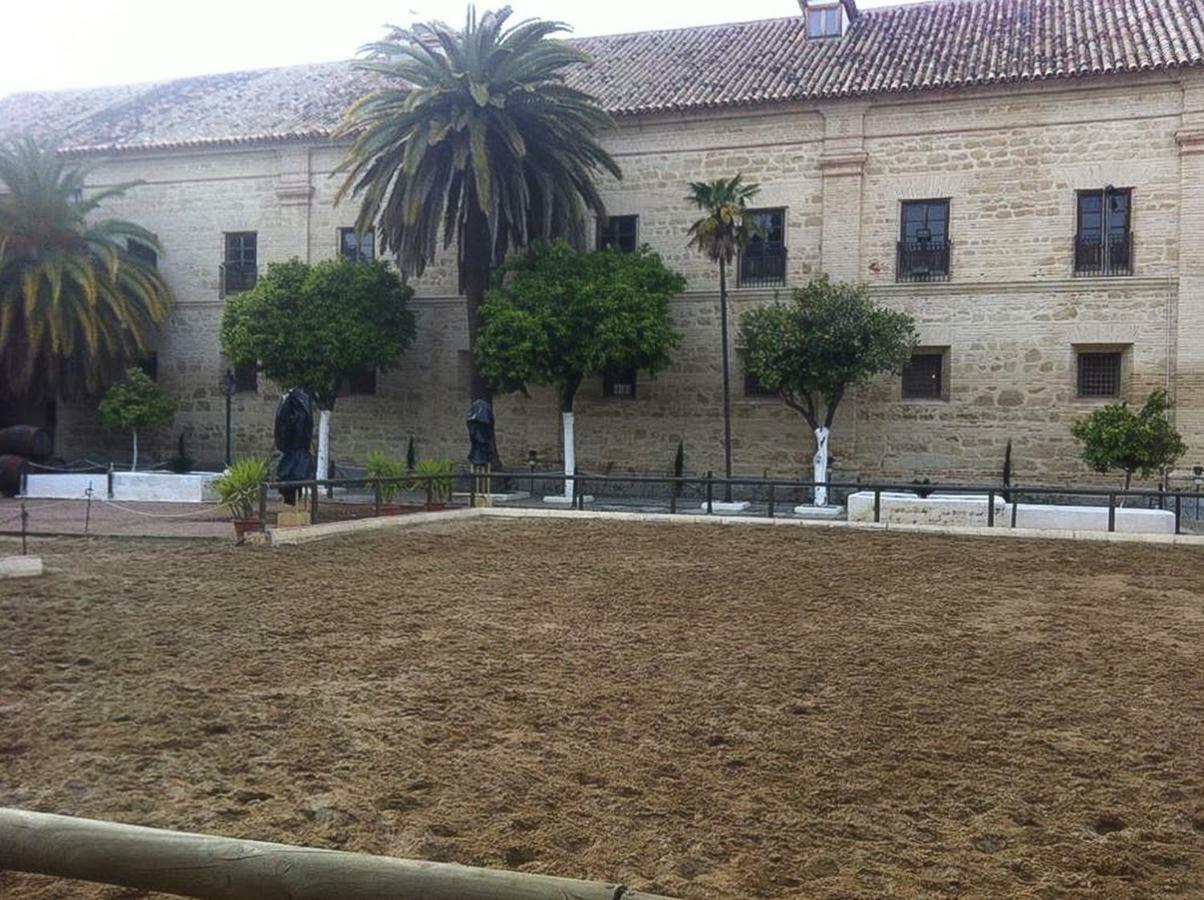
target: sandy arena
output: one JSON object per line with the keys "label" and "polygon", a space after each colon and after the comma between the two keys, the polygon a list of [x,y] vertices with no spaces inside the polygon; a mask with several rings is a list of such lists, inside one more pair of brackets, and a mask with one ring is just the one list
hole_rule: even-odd
{"label": "sandy arena", "polygon": [[[681,897],[1204,897],[1204,556],[1199,549],[772,528],[487,520],[274,550],[215,542],[47,539],[32,542],[51,570],[42,580],[0,583],[0,805],[242,837],[616,881]],[[2,898],[136,897],[141,893],[0,872]]]}

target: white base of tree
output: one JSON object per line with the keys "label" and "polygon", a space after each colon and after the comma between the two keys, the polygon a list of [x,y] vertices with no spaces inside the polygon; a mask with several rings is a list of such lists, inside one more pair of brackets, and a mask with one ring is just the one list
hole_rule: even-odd
{"label": "white base of tree", "polygon": [[815,430],[816,451],[813,462],[813,480],[817,485],[814,490],[814,506],[819,507],[826,507],[828,503],[828,488],[822,484],[828,480],[829,442],[829,429],[821,426]]}
{"label": "white base of tree", "polygon": [[[729,512],[740,512],[746,510],[751,506],[750,502],[744,501],[712,501],[711,506],[712,511],[724,513]],[[705,512],[707,509],[707,504],[705,501],[700,505],[700,509]]]}
{"label": "white base of tree", "polygon": [[574,416],[572,412],[562,412],[563,439],[564,451],[564,473],[566,477],[564,484],[564,495],[566,502],[571,502],[574,488],[572,476],[575,472]]}
{"label": "white base of tree", "polygon": [[843,507],[834,505],[828,506],[816,506],[808,504],[794,506],[794,513],[801,518],[818,519],[822,519],[829,520],[838,518],[844,511]]}
{"label": "white base of tree", "polygon": [[329,452],[331,411],[322,408],[319,412],[318,444],[316,468],[316,479],[325,479],[329,472]]}
{"label": "white base of tree", "polygon": [[[561,494],[555,494],[542,497],[544,503],[555,505],[567,506],[573,504],[573,497]],[[592,495],[584,495],[583,497],[577,498],[585,503],[593,503],[596,498]]]}
{"label": "white base of tree", "polygon": [[132,454],[131,471],[136,471],[138,462],[138,433],[136,428],[132,432]]}

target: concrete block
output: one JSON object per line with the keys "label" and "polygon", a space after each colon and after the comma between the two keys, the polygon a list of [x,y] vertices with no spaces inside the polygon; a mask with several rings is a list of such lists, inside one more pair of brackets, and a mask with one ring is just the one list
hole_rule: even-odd
{"label": "concrete block", "polygon": [[[963,527],[986,526],[988,522],[988,497],[984,494],[932,494],[926,497],[900,492],[882,492],[880,503],[880,523],[892,525],[908,524]],[[874,494],[870,490],[851,494],[847,502],[848,522],[874,522]],[[1005,524],[1006,503],[997,495],[994,502],[996,526]]]}
{"label": "concrete block", "polygon": [[[1032,529],[1053,529],[1072,532],[1089,531],[1107,531],[1108,521],[1108,507],[1062,505],[1018,504],[1016,514],[1016,527]],[[1137,509],[1117,507],[1116,512],[1116,532],[1131,534],[1173,534],[1175,529],[1175,513],[1165,510]],[[1002,520],[1004,524],[1010,524],[1012,506],[1008,505],[1006,517]]]}
{"label": "concrete block", "polygon": [[31,556],[14,556],[12,557],[0,557],[0,578],[17,578],[41,576],[44,572],[43,563],[41,557]]}

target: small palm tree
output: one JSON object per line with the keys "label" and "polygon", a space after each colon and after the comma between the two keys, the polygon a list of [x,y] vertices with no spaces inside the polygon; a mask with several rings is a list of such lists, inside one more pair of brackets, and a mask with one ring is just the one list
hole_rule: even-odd
{"label": "small palm tree", "polygon": [[[730,378],[726,271],[738,253],[746,249],[752,237],[759,229],[747,212],[748,203],[759,191],[759,184],[743,184],[742,175],[738,174],[730,179],[720,179],[710,182],[694,182],[689,184],[690,192],[686,200],[705,212],[704,217],[693,223],[689,230],[689,244],[719,265],[720,283],[721,356],[722,360],[725,469],[725,478],[732,478]],[[731,483],[725,485],[724,498],[731,503]]]}
{"label": "small palm tree", "polygon": [[[367,45],[361,67],[382,77],[385,86],[359,100],[349,111],[339,133],[357,137],[339,171],[347,174],[335,203],[348,194],[362,198],[356,226],[362,234],[376,227],[384,250],[395,254],[402,270],[419,276],[438,251],[455,245],[461,287],[466,296],[470,345],[475,350],[480,310],[491,269],[509,249],[527,246],[532,240],[562,236],[581,245],[587,211],[605,215],[593,178],[604,171],[620,178],[619,167],[597,141],[597,135],[615,124],[593,97],[565,85],[565,69],[588,60],[578,49],[548,36],[566,30],[561,23],[530,19],[507,28],[510,7],[478,15],[470,4],[463,31],[436,22],[395,29],[387,41]],[[473,363],[473,397],[488,398],[493,394]]]}
{"label": "small palm tree", "polygon": [[85,167],[67,165],[51,147],[26,139],[0,145],[0,376],[8,395],[30,399],[94,395],[152,348],[157,329],[173,303],[170,289],[155,268],[130,252],[131,242],[159,252],[157,237],[142,227],[113,218],[89,223],[88,218],[106,200],[123,195],[133,184],[119,185],[84,196]]}

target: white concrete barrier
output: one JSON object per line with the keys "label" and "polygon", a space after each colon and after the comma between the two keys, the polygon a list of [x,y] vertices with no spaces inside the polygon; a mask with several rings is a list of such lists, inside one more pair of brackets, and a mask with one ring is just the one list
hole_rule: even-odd
{"label": "white concrete barrier", "polygon": [[108,476],[104,473],[32,473],[27,476],[24,496],[33,499],[86,499],[88,488],[92,489],[92,498],[96,500],[182,502],[213,502],[216,498],[211,486],[220,473],[208,472],[196,472],[181,474],[166,472],[116,472],[113,476],[113,498],[108,497]]}
{"label": "white concrete barrier", "polygon": [[[1108,531],[1108,507],[1034,504],[1018,504],[1016,512],[1016,528],[1051,529],[1069,531]],[[1126,533],[1142,533],[1175,534],[1175,517],[1173,511],[1117,507],[1115,519],[1116,531]],[[996,523],[1011,526],[1011,506],[1008,505],[1006,517]]]}
{"label": "white concrete barrier", "polygon": [[106,473],[29,473],[26,477],[26,488],[23,496],[36,499],[86,499],[88,495],[87,491],[91,486],[93,499],[103,499],[107,498],[108,480]]}
{"label": "white concrete barrier", "polygon": [[[880,504],[880,522],[884,524],[931,525],[962,527],[985,527],[988,523],[988,498],[986,494],[953,494],[935,493],[925,497],[903,492],[882,492]],[[847,519],[851,522],[874,522],[874,492],[862,491],[850,495],[847,502]],[[995,496],[996,525],[1004,524],[1005,503],[1001,497]]]}

